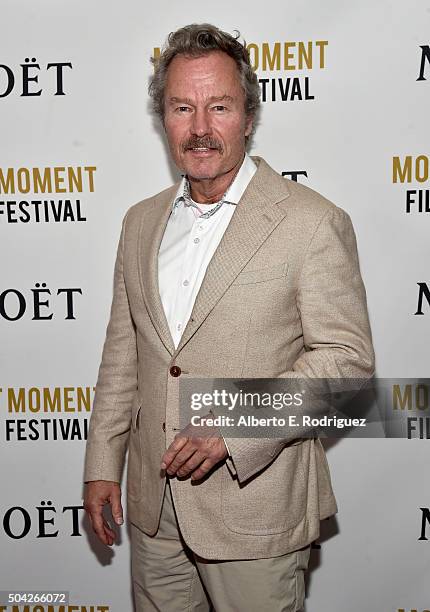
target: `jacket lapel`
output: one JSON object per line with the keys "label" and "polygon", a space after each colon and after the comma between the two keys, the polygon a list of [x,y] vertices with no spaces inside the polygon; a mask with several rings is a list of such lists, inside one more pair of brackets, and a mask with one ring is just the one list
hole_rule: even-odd
{"label": "jacket lapel", "polygon": [[164,345],[172,355],[176,356],[197,330],[236,277],[258,249],[284,217],[287,209],[277,204],[289,195],[288,184],[259,157],[252,157],[259,166],[240,201],[222,238],[208,266],[201,286],[196,298],[190,318],[185,328],[176,351],[159,294],[158,279],[158,253],[164,231],[170,214],[172,201],[178,188],[177,184],[155,197],[151,207],[143,215],[139,233],[138,262],[142,292],[152,321]]}
{"label": "jacket lapel", "polygon": [[169,353],[173,354],[175,349],[173,339],[171,335],[159,292],[158,275],[158,253],[166,225],[170,215],[172,203],[180,183],[176,184],[155,197],[151,206],[142,216],[138,240],[138,266],[141,289],[148,312],[154,326],[159,336]]}
{"label": "jacket lapel", "polygon": [[258,164],[258,168],[237,206],[229,224],[208,266],[201,286],[196,298],[192,312],[175,353],[179,352],[195,333],[239,273],[285,216],[286,210],[282,207],[276,206],[278,202],[286,198],[289,194],[286,180],[274,181],[274,177],[280,179],[279,174],[275,173],[260,157],[253,157],[254,161]]}

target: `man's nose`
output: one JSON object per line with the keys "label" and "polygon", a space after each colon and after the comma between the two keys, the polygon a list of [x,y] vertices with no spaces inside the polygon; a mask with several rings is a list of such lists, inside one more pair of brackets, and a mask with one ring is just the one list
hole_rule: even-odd
{"label": "man's nose", "polygon": [[193,115],[193,120],[191,126],[191,130],[194,135],[201,137],[210,134],[211,130],[210,119],[207,113],[204,109],[196,109]]}

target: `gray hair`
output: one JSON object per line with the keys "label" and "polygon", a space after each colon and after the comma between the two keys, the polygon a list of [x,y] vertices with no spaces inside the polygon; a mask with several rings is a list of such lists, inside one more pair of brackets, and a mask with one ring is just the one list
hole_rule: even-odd
{"label": "gray hair", "polygon": [[231,35],[210,24],[190,24],[170,33],[159,57],[152,57],[151,61],[154,66],[154,73],[150,81],[148,90],[153,102],[153,110],[164,121],[164,94],[168,67],[175,56],[180,54],[192,57],[201,57],[213,51],[221,51],[233,58],[239,71],[240,79],[245,95],[245,112],[248,117],[255,117],[260,105],[260,90],[257,76],[252,68],[245,40],[243,44],[238,40],[240,33],[235,31],[236,36]]}

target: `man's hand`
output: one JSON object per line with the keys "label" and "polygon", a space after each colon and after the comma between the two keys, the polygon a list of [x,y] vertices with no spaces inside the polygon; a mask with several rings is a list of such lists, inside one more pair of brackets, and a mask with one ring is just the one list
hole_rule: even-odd
{"label": "man's hand", "polygon": [[202,478],[218,463],[228,456],[227,448],[221,435],[216,427],[212,427],[205,425],[194,426],[190,424],[176,435],[174,440],[162,457],[161,469],[165,470],[171,476],[185,477],[191,474],[191,480],[198,480]]}
{"label": "man's hand", "polygon": [[118,482],[99,480],[87,482],[85,486],[84,507],[91,520],[92,527],[98,538],[103,544],[111,546],[116,538],[116,534],[111,528],[103,516],[103,507],[107,504],[111,504],[112,515],[117,525],[123,524],[123,512],[121,502],[121,491]]}

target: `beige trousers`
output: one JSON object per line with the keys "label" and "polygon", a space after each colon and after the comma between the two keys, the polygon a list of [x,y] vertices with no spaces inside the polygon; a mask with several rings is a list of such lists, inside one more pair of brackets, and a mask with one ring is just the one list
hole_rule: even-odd
{"label": "beige trousers", "polygon": [[168,483],[166,487],[159,528],[155,536],[149,536],[131,523],[131,551],[133,588],[136,612],[303,612],[305,599],[304,573],[308,566],[311,546],[279,557],[252,560],[222,561],[206,560],[194,554],[184,541],[180,533]]}

